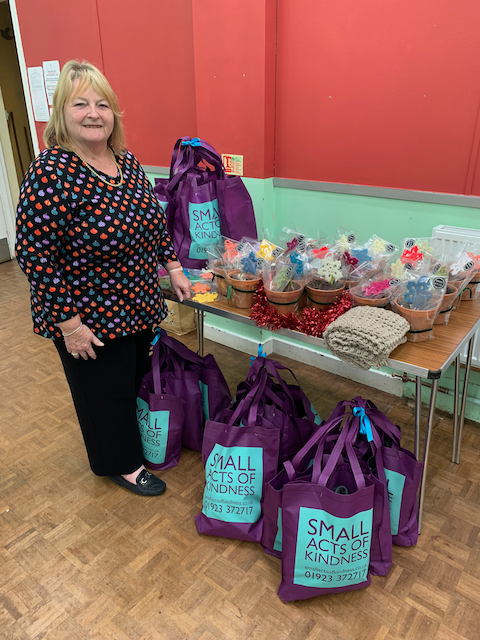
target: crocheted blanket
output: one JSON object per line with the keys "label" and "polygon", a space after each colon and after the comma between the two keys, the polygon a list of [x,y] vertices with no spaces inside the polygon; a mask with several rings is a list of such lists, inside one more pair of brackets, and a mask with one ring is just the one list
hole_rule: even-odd
{"label": "crocheted blanket", "polygon": [[410,329],[409,323],[399,315],[385,309],[365,306],[359,306],[349,310],[328,326],[323,336],[330,351],[340,359],[367,371],[371,367],[378,368],[385,365],[390,354],[398,345],[406,341],[405,335]]}

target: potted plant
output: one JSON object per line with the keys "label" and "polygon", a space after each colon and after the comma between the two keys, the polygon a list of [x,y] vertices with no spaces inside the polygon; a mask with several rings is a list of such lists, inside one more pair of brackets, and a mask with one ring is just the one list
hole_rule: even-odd
{"label": "potted plant", "polygon": [[448,323],[455,300],[458,294],[458,290],[452,283],[448,283],[446,288],[445,293],[440,306],[438,314],[434,321],[434,325],[440,325]]}
{"label": "potted plant", "polygon": [[242,266],[242,269],[235,269],[225,273],[225,278],[228,284],[227,297],[230,304],[238,308],[247,309],[252,307],[253,303],[254,293],[262,284],[262,278],[258,271],[257,260],[252,249],[248,254],[244,254],[240,261]]}
{"label": "potted plant", "polygon": [[306,286],[308,300],[306,305],[321,310],[336,303],[340,298],[346,286],[346,281],[344,280],[341,261],[331,255],[325,257],[322,261],[322,265],[316,269],[316,277],[310,280]]}
{"label": "potted plant", "polygon": [[447,283],[445,278],[414,274],[403,288],[403,292],[392,302],[392,308],[409,322],[411,328],[407,335],[407,342],[421,342],[434,338],[432,328],[441,304]]}
{"label": "potted plant", "polygon": [[[458,295],[454,301],[453,305],[453,309],[458,309],[463,298],[464,299],[463,295],[468,285],[475,275],[475,262],[471,258],[469,254],[462,250],[456,257],[455,261],[451,264],[449,274],[449,283],[456,287],[458,291]],[[468,291],[467,293],[466,299],[468,299]]]}
{"label": "potted plant", "polygon": [[391,289],[390,280],[387,278],[380,280],[368,280],[350,289],[350,295],[352,299],[357,306],[369,306],[383,308],[387,307],[390,301],[390,291]]}
{"label": "potted plant", "polygon": [[228,283],[226,277],[228,273],[234,269],[234,264],[239,255],[238,246],[237,242],[228,238],[222,237],[221,241],[217,245],[213,245],[207,248],[207,253],[209,257],[209,266],[216,279],[218,291],[222,296],[227,297],[228,291]]}
{"label": "potted plant", "polygon": [[267,300],[270,306],[275,309],[279,314],[284,315],[297,311],[300,300],[303,290],[303,283],[293,278],[300,275],[293,264],[288,265],[280,263],[277,267],[276,272],[270,282],[264,281],[264,287]]}

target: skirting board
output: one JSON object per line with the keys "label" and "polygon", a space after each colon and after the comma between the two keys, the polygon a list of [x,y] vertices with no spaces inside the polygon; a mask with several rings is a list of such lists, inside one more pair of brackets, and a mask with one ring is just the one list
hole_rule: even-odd
{"label": "skirting board", "polygon": [[[373,369],[366,371],[359,369],[339,360],[333,355],[326,353],[320,353],[306,346],[291,343],[281,337],[272,336],[262,343],[263,351],[268,355],[273,353],[287,357],[295,361],[310,365],[331,373],[394,395],[398,397],[402,397],[404,384],[401,378],[393,378],[390,374]],[[211,326],[206,323],[204,327],[204,334],[205,338],[224,345],[249,355],[257,355],[258,349],[258,342],[249,338]]]}

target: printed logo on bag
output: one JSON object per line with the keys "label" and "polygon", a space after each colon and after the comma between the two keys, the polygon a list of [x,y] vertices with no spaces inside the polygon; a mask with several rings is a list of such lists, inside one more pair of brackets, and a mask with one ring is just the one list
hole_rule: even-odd
{"label": "printed logo on bag", "polygon": [[352,244],[353,243],[355,242],[355,234],[352,233],[348,235],[347,238],[348,243]]}
{"label": "printed logo on bag", "polygon": [[137,396],[137,420],[142,442],[144,458],[148,461],[157,464],[162,464],[165,460],[167,448],[169,420],[170,411],[150,411],[148,403]]}
{"label": "printed logo on bag", "polygon": [[307,587],[330,588],[359,584],[367,579],[370,556],[373,509],[360,512],[348,518],[337,517],[323,510],[304,507],[300,507],[299,514],[293,583]]}
{"label": "printed logo on bag", "polygon": [[282,249],[278,247],[277,246],[274,250],[273,248],[271,255],[275,258],[280,256],[282,252]]}
{"label": "printed logo on bag", "polygon": [[389,244],[386,245],[386,252],[388,253],[392,253],[394,252],[396,248],[394,244],[389,243]]}
{"label": "printed logo on bag", "polygon": [[441,268],[441,263],[437,263],[433,268],[432,270],[433,274],[439,273],[438,272]]}
{"label": "printed logo on bag", "polygon": [[405,242],[404,247],[407,249],[412,249],[415,245],[415,240],[413,239],[406,239]]}
{"label": "printed logo on bag", "polygon": [[297,246],[298,251],[301,253],[305,252],[307,248],[306,242],[304,241],[300,241]]}
{"label": "printed logo on bag", "polygon": [[263,482],[263,447],[226,447],[216,444],[209,456],[205,468],[205,485],[202,510],[205,516],[226,522],[237,523],[256,523],[261,516],[261,508],[260,501],[262,496]]}
{"label": "printed logo on bag", "polygon": [[306,240],[305,234],[304,236],[303,234],[299,234],[295,236],[296,238],[298,243],[303,242]]}
{"label": "printed logo on bag", "polygon": [[266,262],[268,261],[263,258],[258,258],[256,261],[257,269],[262,269],[267,266],[268,263]]}
{"label": "printed logo on bag", "polygon": [[438,290],[441,289],[443,289],[446,285],[446,281],[444,278],[440,277],[436,277],[433,281],[433,287]]}
{"label": "printed logo on bag", "polygon": [[277,551],[282,551],[282,511],[281,507],[278,508],[277,527],[277,533],[274,542],[273,549]]}
{"label": "printed logo on bag", "polygon": [[473,268],[474,266],[474,264],[471,260],[464,265],[464,270],[467,271]]}
{"label": "printed logo on bag", "polygon": [[408,270],[414,269],[413,268],[413,267],[412,263],[405,263],[404,268]]}
{"label": "printed logo on bag", "polygon": [[393,279],[389,281],[389,286],[391,287],[396,286],[400,284],[400,279],[396,278]]}
{"label": "printed logo on bag", "polygon": [[202,260],[207,258],[206,246],[219,243],[221,235],[221,229],[218,204],[216,197],[213,201],[202,203],[193,203],[189,202],[189,215],[191,243],[189,253],[189,258]]}
{"label": "printed logo on bag", "polygon": [[399,528],[400,512],[405,481],[405,476],[397,472],[388,469],[384,469],[386,478],[390,512],[391,530],[392,535],[397,535]]}

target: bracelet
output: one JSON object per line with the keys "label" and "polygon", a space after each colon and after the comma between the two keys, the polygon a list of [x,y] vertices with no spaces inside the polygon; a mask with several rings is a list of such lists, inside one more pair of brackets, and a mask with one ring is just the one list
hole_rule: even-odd
{"label": "bracelet", "polygon": [[169,271],[168,272],[169,275],[174,272],[176,271],[180,271],[183,272],[183,267],[177,267]]}
{"label": "bracelet", "polygon": [[80,329],[83,325],[83,323],[81,323],[75,330],[67,334],[66,334],[62,332],[63,337],[65,338],[71,336],[80,330]]}

